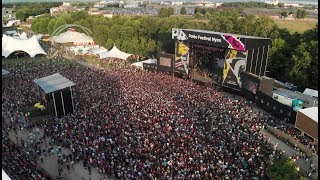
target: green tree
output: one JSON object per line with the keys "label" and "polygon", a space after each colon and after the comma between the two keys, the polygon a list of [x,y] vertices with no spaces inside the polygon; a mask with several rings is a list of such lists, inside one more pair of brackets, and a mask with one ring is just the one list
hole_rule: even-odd
{"label": "green tree", "polygon": [[296,18],[301,19],[302,19],[306,18],[307,14],[306,10],[302,9],[298,9],[296,12]]}
{"label": "green tree", "polygon": [[182,7],[180,11],[180,14],[183,15],[187,14],[186,7]]}
{"label": "green tree", "polygon": [[283,11],[279,14],[283,17],[286,18],[288,16],[288,12],[287,11]]}
{"label": "green tree", "polygon": [[297,166],[294,161],[288,158],[284,158],[279,160],[274,160],[273,164],[267,169],[267,173],[270,178],[276,180],[287,180],[296,179],[298,176],[299,178],[299,173],[297,169]]}
{"label": "green tree", "polygon": [[307,49],[308,49],[308,45],[309,43],[302,42],[294,52],[292,59],[294,63],[294,65],[289,75],[293,82],[295,82],[299,84],[302,88],[307,86],[308,84],[308,79],[310,67],[312,61],[312,57],[310,53]]}
{"label": "green tree", "polygon": [[22,22],[23,22],[28,18],[24,10],[20,10],[16,12],[16,18],[20,20]]}
{"label": "green tree", "polygon": [[278,5],[276,5],[280,8],[283,8],[284,7],[284,3],[278,3]]}
{"label": "green tree", "polygon": [[167,17],[168,17],[174,14],[174,9],[172,8],[160,8],[159,13],[158,11],[158,16],[162,18]]}

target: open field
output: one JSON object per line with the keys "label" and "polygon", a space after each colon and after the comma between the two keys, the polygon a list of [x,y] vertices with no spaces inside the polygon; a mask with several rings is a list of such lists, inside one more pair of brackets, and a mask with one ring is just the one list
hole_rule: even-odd
{"label": "open field", "polygon": [[274,19],[274,22],[281,28],[289,29],[287,30],[291,33],[297,32],[300,33],[302,33],[307,30],[311,29],[315,27],[317,23],[317,20],[309,20],[311,19],[300,20],[294,19],[296,20],[288,20],[278,19]]}

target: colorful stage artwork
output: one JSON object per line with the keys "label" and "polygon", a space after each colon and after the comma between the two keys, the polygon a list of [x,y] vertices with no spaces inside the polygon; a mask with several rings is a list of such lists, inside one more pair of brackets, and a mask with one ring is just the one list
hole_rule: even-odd
{"label": "colorful stage artwork", "polygon": [[175,48],[175,57],[174,66],[175,70],[179,71],[183,73],[188,74],[189,55],[189,47],[185,44],[182,42],[176,41]]}
{"label": "colorful stage artwork", "polygon": [[222,84],[235,86],[234,87],[234,88],[238,88],[241,87],[240,74],[241,72],[245,71],[246,64],[247,52],[237,51],[238,50],[229,49],[225,59],[223,74],[223,79]]}

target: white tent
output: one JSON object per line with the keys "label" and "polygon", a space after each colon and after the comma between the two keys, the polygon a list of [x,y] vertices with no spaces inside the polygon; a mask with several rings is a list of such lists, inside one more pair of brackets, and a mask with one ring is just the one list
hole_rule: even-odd
{"label": "white tent", "polygon": [[30,57],[33,57],[38,54],[42,54],[46,55],[46,53],[40,45],[36,37],[37,36],[34,36],[29,39],[24,40],[18,39],[5,35],[3,35],[2,40],[2,56],[4,56],[6,58],[12,53],[16,51],[23,51],[30,55]]}
{"label": "white tent", "polygon": [[76,45],[83,45],[94,44],[93,38],[89,36],[86,35],[86,34],[73,31],[67,30],[69,31],[64,32],[57,36],[53,36],[53,41],[59,43],[72,43]]}
{"label": "white tent", "polygon": [[101,60],[102,59],[111,57],[112,58],[116,58],[125,60],[130,56],[133,54],[129,54],[121,51],[114,45],[114,47],[109,51],[104,53],[100,53],[99,55]]}
{"label": "white tent", "polygon": [[94,54],[99,55],[99,54],[108,52],[108,50],[106,48],[102,47],[98,48],[92,48],[90,51],[91,54]]}
{"label": "white tent", "polygon": [[143,69],[143,63],[150,64],[156,64],[157,63],[157,59],[149,59],[142,61],[133,63],[133,64],[130,65],[133,66],[138,67],[142,69]]}
{"label": "white tent", "polygon": [[11,27],[15,24],[19,25],[20,24],[20,20],[11,20],[9,21],[8,22],[5,26],[2,27]]}
{"label": "white tent", "polygon": [[43,34],[37,34],[36,36],[39,41],[43,36]]}
{"label": "white tent", "polygon": [[21,33],[23,34],[20,34],[13,36],[13,38],[21,40],[27,40],[28,38],[25,32]]}
{"label": "white tent", "polygon": [[5,180],[11,180],[11,179],[6,172],[2,169],[2,178],[0,179]]}

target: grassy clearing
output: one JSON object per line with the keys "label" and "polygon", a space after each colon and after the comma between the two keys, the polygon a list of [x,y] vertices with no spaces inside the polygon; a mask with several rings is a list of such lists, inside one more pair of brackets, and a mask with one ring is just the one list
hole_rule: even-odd
{"label": "grassy clearing", "polygon": [[296,33],[294,32],[303,33],[305,31],[313,28],[316,27],[317,21],[308,19],[309,20],[288,20],[278,19],[274,19],[274,22],[281,28],[287,29],[290,33]]}

